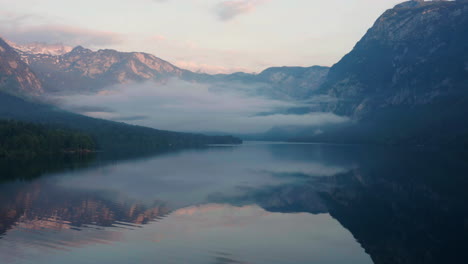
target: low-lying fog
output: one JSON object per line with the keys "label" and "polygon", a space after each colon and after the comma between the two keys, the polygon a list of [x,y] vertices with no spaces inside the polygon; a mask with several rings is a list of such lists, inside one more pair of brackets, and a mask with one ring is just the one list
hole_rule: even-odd
{"label": "low-lying fog", "polygon": [[110,87],[98,93],[90,94],[60,95],[55,97],[62,108],[85,115],[167,130],[194,132],[260,133],[264,132],[275,126],[316,126],[346,122],[349,119],[329,113],[284,114],[284,110],[293,108],[309,106],[313,100],[309,99],[305,102],[272,99],[259,94],[255,85],[224,83],[211,84],[201,83],[193,83],[176,79],[172,79],[165,83],[148,82],[119,85]]}

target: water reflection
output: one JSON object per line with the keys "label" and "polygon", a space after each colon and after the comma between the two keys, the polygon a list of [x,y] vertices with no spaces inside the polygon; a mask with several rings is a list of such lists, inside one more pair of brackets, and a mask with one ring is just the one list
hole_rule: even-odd
{"label": "water reflection", "polygon": [[84,165],[58,173],[51,173],[29,182],[13,182],[0,184],[0,237],[0,254],[6,263],[130,263],[296,263],[450,263],[467,257],[468,241],[468,209],[465,205],[468,185],[466,155],[449,151],[349,146],[248,143],[238,147],[220,147],[183,151],[138,159],[114,161],[98,157]]}
{"label": "water reflection", "polygon": [[95,159],[95,154],[90,154],[88,155],[64,155],[48,156],[32,159],[0,159],[0,183],[21,180],[32,180],[49,173],[60,172],[68,170],[76,170],[81,168],[85,168],[91,165]]}
{"label": "water reflection", "polygon": [[[245,189],[244,193],[233,196],[225,195],[214,195],[210,197],[213,202],[228,203],[240,206],[254,203],[271,212],[289,212],[328,213],[349,230],[370,255],[375,263],[455,263],[468,257],[468,208],[465,204],[468,200],[468,177],[468,160],[466,154],[461,153],[404,149],[372,149],[355,147],[351,149],[343,149],[344,152],[351,151],[350,156],[360,166],[345,173],[339,173],[331,177],[311,177],[307,182],[285,184],[280,186]],[[321,154],[328,155],[327,151]]]}
{"label": "water reflection", "polygon": [[88,224],[93,224],[101,226],[111,226],[117,221],[122,221],[137,224],[144,224],[158,216],[162,216],[168,212],[161,203],[155,202],[148,207],[135,201],[130,200],[111,192],[91,193],[84,191],[71,189],[59,188],[53,185],[46,185],[39,183],[35,183],[17,188],[16,184],[10,184],[2,186],[1,195],[2,204],[8,204],[8,212],[4,214],[12,218],[20,218],[21,222],[41,220],[55,219],[57,223],[61,222],[70,224],[77,227]]}
{"label": "water reflection", "polygon": [[[8,231],[16,233],[11,236],[23,243],[40,247],[74,247],[85,243],[106,242],[115,241],[117,232],[90,232],[94,230],[104,230],[99,227],[110,227],[114,229],[133,229],[161,218],[171,212],[162,202],[156,201],[150,205],[146,205],[127,199],[120,194],[109,192],[90,192],[68,188],[61,188],[51,183],[34,182],[29,184],[19,183],[3,184],[0,189],[0,236]],[[82,231],[86,232],[68,232],[71,231]],[[106,237],[109,233],[113,236]]]}

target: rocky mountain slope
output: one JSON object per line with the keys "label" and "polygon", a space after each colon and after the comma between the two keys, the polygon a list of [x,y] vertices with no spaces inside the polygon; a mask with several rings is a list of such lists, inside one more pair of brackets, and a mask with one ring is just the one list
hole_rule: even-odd
{"label": "rocky mountain slope", "polygon": [[385,12],[374,25],[356,45],[352,51],[331,68],[324,84],[319,88],[320,92],[334,98],[323,110],[349,116],[358,122],[348,127],[339,127],[318,135],[303,136],[300,140],[365,143],[415,144],[419,145],[434,144],[468,145],[468,123],[465,118],[468,112],[468,1],[409,1],[401,4]]}
{"label": "rocky mountain slope", "polygon": [[93,92],[117,84],[150,80],[162,82],[170,78],[176,77],[191,82],[220,83],[238,83],[254,85],[261,88],[260,92],[264,95],[277,98],[303,99],[315,91],[324,81],[329,68],[317,66],[309,67],[275,67],[269,68],[258,74],[237,73],[212,75],[192,72],[178,67],[153,55],[140,52],[121,52],[109,49],[94,51],[79,46],[72,49],[62,45],[50,45],[39,43],[20,45],[9,42],[21,56],[22,60],[31,67],[43,83],[46,92]]}
{"label": "rocky mountain slope", "polygon": [[[0,119],[17,120],[45,124],[60,128],[73,129],[88,133],[97,143],[100,149],[118,151],[136,150],[141,152],[184,147],[203,146],[207,144],[228,143],[242,143],[239,139],[228,136],[206,136],[198,134],[180,133],[137,126],[88,117],[64,111],[53,106],[37,102],[35,97],[43,93],[42,83],[26,63],[22,61],[19,54],[10,46],[0,38]],[[79,47],[63,55],[65,58],[72,59],[82,54],[88,54],[92,52]],[[99,66],[97,61],[88,57],[89,61],[81,61],[73,65],[74,69],[83,69],[81,62]],[[145,55],[133,54],[119,54],[131,56],[141,61],[145,59]],[[97,72],[86,72],[87,76],[92,76],[101,74],[102,67],[98,67]],[[38,54],[38,56],[55,57],[52,55]],[[32,98],[19,98],[21,97],[34,97]]]}
{"label": "rocky mountain slope", "polygon": [[62,55],[71,51],[73,47],[60,44],[51,44],[39,42],[35,42],[26,44],[21,44],[15,43],[11,41],[5,40],[7,44],[13,48],[22,56],[26,59],[29,54],[37,54],[56,55],[54,56]]}
{"label": "rocky mountain slope", "polygon": [[43,91],[41,82],[34,72],[30,69],[26,63],[22,61],[17,52],[4,41],[0,37],[0,91],[3,91],[14,94],[19,94],[38,95]]}
{"label": "rocky mountain slope", "polygon": [[246,84],[253,84],[257,87],[259,87],[261,94],[278,99],[291,99],[302,100],[316,93],[318,89],[324,82],[330,67],[316,66],[311,67],[271,67],[266,69],[258,74],[236,73],[231,74],[210,76],[208,80],[212,80],[226,82],[240,82]]}
{"label": "rocky mountain slope", "polygon": [[310,95],[316,91],[325,80],[329,70],[329,67],[315,66],[310,67],[273,67],[265,70],[255,77],[260,81],[272,84],[275,90],[280,90],[290,95],[295,98],[303,98]]}
{"label": "rocky mountain slope", "polygon": [[409,1],[401,4],[385,12],[348,55],[332,67],[322,90],[330,95],[339,99],[337,103],[329,105],[328,109],[340,114],[353,116],[359,118],[369,116],[377,110],[397,106],[414,106],[432,104],[444,101],[456,100],[468,95],[468,1],[434,1],[430,2],[418,1]]}
{"label": "rocky mountain slope", "polygon": [[99,90],[107,86],[135,81],[151,80],[181,76],[184,71],[167,62],[147,53],[133,52],[120,52],[113,50],[103,50],[93,51],[79,46],[66,53],[57,55],[51,54],[21,52],[23,60],[29,64],[39,77],[44,84],[45,90],[49,92],[66,92],[70,91],[77,92],[86,92]]}

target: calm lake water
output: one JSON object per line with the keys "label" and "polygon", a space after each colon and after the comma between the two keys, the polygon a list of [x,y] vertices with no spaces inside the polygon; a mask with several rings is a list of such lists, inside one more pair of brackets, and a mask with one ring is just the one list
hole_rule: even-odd
{"label": "calm lake water", "polygon": [[27,162],[0,161],[0,172],[4,180],[0,185],[0,263],[66,263],[70,264],[81,263],[192,263],[196,264],[263,263],[301,264],[310,263],[463,263],[468,257],[468,164],[466,155],[443,151],[401,148],[247,142],[241,146],[213,146],[208,148],[164,153],[152,156],[111,158],[101,155],[84,159],[61,158]]}

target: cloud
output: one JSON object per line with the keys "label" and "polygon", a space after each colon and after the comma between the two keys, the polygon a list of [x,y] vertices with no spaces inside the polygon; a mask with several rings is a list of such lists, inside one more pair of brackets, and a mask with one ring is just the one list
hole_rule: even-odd
{"label": "cloud", "polygon": [[[250,57],[252,56],[235,50],[210,48],[202,47],[195,41],[175,39],[164,35],[157,34],[147,37],[142,37],[146,43],[150,43],[154,51],[147,51],[159,54],[178,54],[171,58],[165,58],[178,67],[196,72],[214,74],[240,72],[250,72],[251,70],[245,67],[235,66],[240,65],[236,61],[246,57]],[[234,65],[232,66],[223,66],[219,64]],[[217,63],[213,63],[213,61],[217,61]]]}
{"label": "cloud", "polygon": [[116,118],[112,119],[115,121],[124,121],[124,122],[139,121],[149,119],[150,117],[146,115],[135,115],[133,116],[123,116]]}
{"label": "cloud", "polygon": [[11,28],[2,28],[3,34],[9,39],[15,42],[22,43],[39,42],[52,43],[63,43],[69,45],[81,45],[93,47],[94,46],[103,46],[123,43],[123,36],[114,32],[93,30],[63,25],[40,25],[38,26],[19,26]]}
{"label": "cloud", "polygon": [[[312,113],[300,115],[288,114],[275,114],[289,108],[304,106],[303,104],[296,102],[274,100],[257,95],[255,91],[259,85],[252,85],[229,83],[208,84],[187,82],[175,79],[163,84],[151,82],[129,84],[110,87],[107,91],[92,95],[72,95],[60,97],[62,107],[71,110],[86,107],[91,110],[96,106],[115,110],[115,112],[87,112],[91,116],[115,120],[127,121],[134,124],[169,130],[197,132],[257,133],[264,132],[275,126],[307,126],[311,125],[315,126],[348,122],[347,118],[337,116],[331,113]],[[274,114],[259,116],[258,113],[264,113],[269,112]]]}
{"label": "cloud", "polygon": [[71,111],[83,114],[93,112],[111,113],[115,113],[115,110],[108,108],[110,107],[96,106],[76,106],[69,109],[71,110]]}
{"label": "cloud", "polygon": [[260,4],[265,2],[265,0],[226,0],[216,5],[215,11],[219,19],[223,21],[228,21],[234,19],[236,16],[250,12],[255,10],[256,6]]}
{"label": "cloud", "polygon": [[107,46],[112,45],[124,43],[124,36],[115,32],[90,29],[56,23],[40,15],[28,14],[19,14],[8,12],[0,12],[0,33],[7,39],[20,44],[35,42],[52,43],[61,43],[74,46],[81,45],[91,47]]}
{"label": "cloud", "polygon": [[42,16],[34,14],[19,14],[12,12],[4,11],[0,11],[0,25],[4,28],[13,27],[17,27],[24,24],[29,22],[36,23],[43,23],[48,20]]}
{"label": "cloud", "polygon": [[150,36],[148,39],[151,41],[158,42],[162,41],[166,41],[168,39],[165,36],[161,35],[152,35],[154,36]]}
{"label": "cloud", "polygon": [[181,68],[189,70],[194,72],[198,72],[212,74],[227,74],[235,72],[247,72],[250,70],[249,69],[241,67],[230,67],[200,63],[193,61],[180,60],[174,62],[175,65]]}

